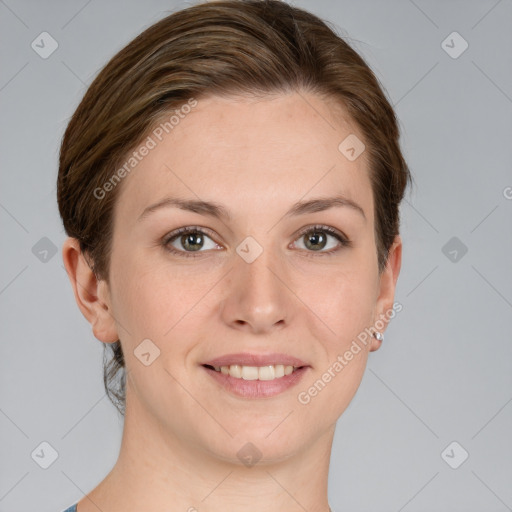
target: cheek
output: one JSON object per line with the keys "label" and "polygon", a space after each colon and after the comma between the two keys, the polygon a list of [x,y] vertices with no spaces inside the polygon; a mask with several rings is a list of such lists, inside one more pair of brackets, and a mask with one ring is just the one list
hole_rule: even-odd
{"label": "cheek", "polygon": [[362,330],[371,325],[376,291],[373,276],[369,271],[363,272],[358,269],[343,271],[337,271],[333,270],[329,273],[315,276],[309,286],[302,284],[299,294],[305,297],[304,302],[314,314],[311,319],[321,323],[330,328],[325,332],[329,333],[328,339],[332,341],[332,345],[337,348],[351,341]]}
{"label": "cheek", "polygon": [[[335,423],[347,408],[355,395],[362,380],[367,360],[367,351],[362,349],[359,353],[355,354],[351,360],[342,363],[334,359],[328,363],[325,368],[320,368],[315,378],[305,383],[298,392],[297,398],[303,413],[302,418],[308,425],[310,429],[314,429],[319,416],[329,424]],[[342,351],[339,356],[344,356]]]}
{"label": "cheek", "polygon": [[351,278],[346,275],[329,282],[330,292],[313,297],[311,302],[315,315],[310,315],[310,329],[321,342],[324,354],[310,379],[304,381],[297,393],[297,400],[305,412],[304,420],[314,428],[314,419],[321,415],[328,421],[334,423],[349,405],[361,382],[366,366],[371,336],[366,330],[372,325],[374,289],[370,280],[361,279],[361,275]]}
{"label": "cheek", "polygon": [[355,394],[361,382],[366,366],[371,338],[366,329],[372,326],[376,292],[374,279],[376,272],[372,273],[366,265],[364,270],[356,269],[338,274],[326,282],[328,293],[316,293],[312,300],[315,312],[334,332],[322,338],[325,355],[322,365],[316,368],[314,378],[304,383],[300,390],[303,394],[299,398],[299,402],[306,408],[317,411],[308,418],[321,414],[333,422],[345,411]]}
{"label": "cheek", "polygon": [[[158,258],[128,256],[123,258],[118,258],[118,264],[113,266],[112,279],[114,314],[118,323],[126,328],[120,332],[124,343],[135,346],[146,338],[153,340],[162,351],[170,352],[178,350],[184,351],[187,347],[187,334],[197,329],[199,315],[207,302],[205,296],[219,278],[215,272],[197,272],[192,268],[179,268]],[[173,338],[180,338],[180,344],[172,343]]]}
{"label": "cheek", "polygon": [[112,255],[111,275],[112,291],[113,314],[121,328],[119,333],[124,346],[128,346],[132,349],[145,338],[153,339],[161,337],[169,310],[169,306],[164,290],[168,290],[167,283],[162,282],[162,276],[139,259],[131,252],[118,248]]}

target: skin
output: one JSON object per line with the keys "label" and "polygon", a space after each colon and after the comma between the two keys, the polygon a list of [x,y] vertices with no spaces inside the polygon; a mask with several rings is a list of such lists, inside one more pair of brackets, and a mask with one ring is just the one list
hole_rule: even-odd
{"label": "skin", "polygon": [[[115,208],[109,283],[96,279],[72,237],[63,244],[63,257],[79,308],[92,326],[95,337],[106,344],[121,339],[127,367],[127,406],[120,455],[113,469],[95,489],[78,502],[78,512],[180,511],[209,511],[232,510],[280,512],[328,512],[327,485],[330,454],[336,421],[348,406],[361,382],[369,352],[379,349],[380,342],[374,338],[306,405],[298,402],[297,394],[308,389],[349,349],[354,339],[392,308],[401,261],[401,241],[398,235],[391,249],[386,270],[379,276],[374,231],[374,207],[365,153],[351,162],[337,148],[349,134],[363,135],[338,106],[310,93],[289,93],[260,98],[236,97],[199,99],[197,106],[124,178]],[[300,384],[276,396],[263,399],[243,399],[224,391],[200,365],[216,357],[234,352],[285,353],[299,357],[311,366]],[[231,213],[231,221],[174,208],[162,208],[139,220],[142,210],[167,196],[222,202]],[[190,258],[169,253],[162,239],[173,230],[188,226],[208,228],[203,247]],[[366,217],[346,206],[288,218],[283,215],[296,201],[329,196],[340,193],[361,205]],[[315,224],[329,225],[347,236],[353,245],[344,247],[329,233],[326,245],[305,245],[312,237],[298,232]],[[235,249],[249,235],[264,249],[261,255],[249,265]],[[151,339],[161,354],[147,367],[133,353],[143,339]],[[248,468],[235,455],[249,441],[263,454],[260,462]],[[183,253],[187,250],[177,237],[171,246]],[[340,250],[329,255],[321,253],[336,247]]]}

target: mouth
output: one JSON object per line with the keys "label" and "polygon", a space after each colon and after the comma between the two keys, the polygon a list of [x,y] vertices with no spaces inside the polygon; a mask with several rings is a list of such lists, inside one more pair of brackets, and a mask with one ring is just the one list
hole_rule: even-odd
{"label": "mouth", "polygon": [[305,366],[296,366],[280,364],[260,366],[250,366],[234,364],[231,365],[215,366],[208,364],[201,365],[208,369],[236,379],[239,379],[251,381],[255,380],[264,381],[270,381],[283,378],[307,367]]}
{"label": "mouth", "polygon": [[267,399],[281,394],[285,395],[285,391],[297,385],[311,368],[310,366],[272,365],[260,366],[230,365],[216,366],[208,364],[203,364],[204,371],[212,380],[217,389],[217,393],[225,391],[238,398],[249,399]]}

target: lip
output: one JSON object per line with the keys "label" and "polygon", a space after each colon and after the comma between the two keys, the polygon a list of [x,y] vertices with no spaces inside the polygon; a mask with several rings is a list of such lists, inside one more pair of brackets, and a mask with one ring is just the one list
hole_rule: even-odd
{"label": "lip", "polygon": [[221,356],[211,360],[201,363],[203,365],[218,366],[228,366],[237,364],[244,366],[265,366],[269,365],[282,364],[286,366],[305,367],[309,366],[308,364],[300,359],[293,356],[281,353],[260,354],[250,353],[235,353]]}
{"label": "lip", "polygon": [[294,386],[296,386],[311,369],[309,366],[304,366],[290,374],[279,378],[267,381],[238,379],[214,370],[203,365],[203,369],[221,388],[238,397],[249,399],[269,398],[280,394]]}

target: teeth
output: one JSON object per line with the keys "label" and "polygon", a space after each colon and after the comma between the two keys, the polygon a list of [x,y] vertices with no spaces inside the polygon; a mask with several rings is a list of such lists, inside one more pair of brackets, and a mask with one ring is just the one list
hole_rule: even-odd
{"label": "teeth", "polygon": [[215,366],[215,371],[220,372],[225,375],[229,375],[235,378],[240,378],[246,380],[273,380],[284,376],[289,375],[295,371],[298,367],[281,365],[269,365],[261,367],[236,365],[224,366]]}

